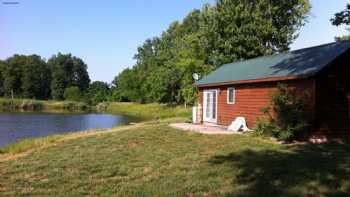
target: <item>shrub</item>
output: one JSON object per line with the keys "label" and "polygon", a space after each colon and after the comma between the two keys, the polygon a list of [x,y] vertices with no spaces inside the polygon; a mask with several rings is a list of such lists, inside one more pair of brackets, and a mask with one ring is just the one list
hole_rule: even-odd
{"label": "shrub", "polygon": [[273,135],[272,132],[273,128],[274,130],[274,126],[269,120],[262,118],[257,118],[256,123],[255,129],[254,129],[257,134],[260,135],[265,135],[269,136]]}
{"label": "shrub", "polygon": [[0,98],[0,109],[3,110],[28,110],[33,111],[40,110],[42,109],[44,105],[42,101],[39,101],[27,99],[12,99]]}
{"label": "shrub", "polygon": [[81,92],[79,88],[75,86],[70,87],[66,88],[64,92],[64,96],[65,100],[72,101],[79,101],[83,99],[82,93]]}
{"label": "shrub", "polygon": [[65,101],[62,108],[65,110],[74,111],[82,111],[89,110],[89,106],[86,104],[82,102],[69,101]]}
{"label": "shrub", "polygon": [[267,135],[271,135],[278,138],[280,140],[289,141],[293,139],[299,132],[304,131],[307,125],[308,121],[306,117],[306,94],[298,94],[294,91],[290,89],[284,84],[278,84],[278,91],[271,95],[271,105],[261,110],[267,115],[268,119],[261,119],[261,118],[257,120],[256,129],[257,133]]}
{"label": "shrub", "polygon": [[109,107],[109,103],[107,102],[100,102],[102,103],[98,103],[96,106],[96,110],[99,111],[103,112],[107,111],[108,107]]}

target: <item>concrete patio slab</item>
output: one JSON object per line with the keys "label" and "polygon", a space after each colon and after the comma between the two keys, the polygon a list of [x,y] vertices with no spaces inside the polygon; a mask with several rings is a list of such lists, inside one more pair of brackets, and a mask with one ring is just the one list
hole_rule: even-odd
{"label": "concrete patio slab", "polygon": [[173,123],[169,125],[169,126],[174,128],[183,130],[195,132],[205,134],[209,134],[213,135],[220,134],[226,134],[224,135],[231,134],[244,134],[241,132],[235,132],[227,130],[227,127],[215,125],[206,125],[200,124],[182,123]]}

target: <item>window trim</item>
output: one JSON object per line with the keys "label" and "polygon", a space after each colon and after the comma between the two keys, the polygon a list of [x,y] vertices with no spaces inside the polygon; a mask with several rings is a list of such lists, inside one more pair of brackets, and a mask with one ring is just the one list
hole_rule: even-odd
{"label": "window trim", "polygon": [[[235,104],[236,100],[236,89],[233,87],[228,87],[227,90],[227,104]],[[234,101],[230,102],[230,97],[229,99],[230,94],[229,96],[230,90],[233,90],[233,100]]]}

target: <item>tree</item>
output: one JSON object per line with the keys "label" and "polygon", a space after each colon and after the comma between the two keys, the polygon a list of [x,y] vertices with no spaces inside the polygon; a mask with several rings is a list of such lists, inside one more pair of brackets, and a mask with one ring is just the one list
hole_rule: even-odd
{"label": "tree", "polygon": [[1,65],[1,93],[8,97],[18,97],[38,99],[48,99],[50,95],[49,85],[50,83],[50,71],[45,61],[41,59],[41,57],[37,55],[32,55],[28,56],[22,55],[15,55],[5,60]]}
{"label": "tree", "polygon": [[194,104],[196,96],[196,90],[193,86],[192,74],[197,73],[202,76],[225,63],[281,52],[289,49],[289,45],[294,41],[301,26],[305,23],[310,7],[309,0],[293,0],[289,1],[265,0],[217,0],[214,6],[206,5],[200,10],[193,10],[181,21],[175,21],[158,37],[146,40],[138,50],[135,56],[136,64],[120,73],[116,78],[116,85],[113,89],[113,97],[127,101]]}
{"label": "tree", "polygon": [[136,70],[132,69],[124,69],[118,76],[114,81],[114,83],[116,86],[116,90],[114,90],[118,92],[119,97],[121,101],[134,101],[141,102],[142,100],[143,95],[139,93],[141,89],[140,84],[141,84],[138,80],[136,72]]}
{"label": "tree", "polygon": [[6,63],[5,61],[1,61],[0,59],[0,96],[4,96],[4,71],[6,68]]}
{"label": "tree", "polygon": [[310,8],[309,0],[274,1],[258,0],[218,0],[212,11],[209,16],[208,22],[207,27],[206,38],[209,39],[209,47],[214,51],[210,54],[210,62],[216,66],[235,61],[274,53],[288,50],[290,45],[298,35],[297,32],[304,23]]}
{"label": "tree", "polygon": [[[347,4],[346,7],[346,9],[335,14],[334,18],[331,19],[332,24],[336,26],[345,25],[350,25],[350,4]],[[338,41],[345,40],[350,40],[350,35],[343,35],[345,36],[337,37],[334,39]],[[348,28],[347,29],[350,33],[350,29]]]}
{"label": "tree", "polygon": [[346,9],[335,14],[334,18],[331,19],[332,24],[336,26],[343,25],[343,24],[346,25],[350,25],[350,4],[347,4],[346,7]]}
{"label": "tree", "polygon": [[178,98],[178,92],[180,84],[180,75],[179,71],[174,68],[164,67],[159,67],[158,69],[153,71],[153,74],[148,77],[144,84],[148,91],[147,98],[149,101],[161,103],[176,103]]}
{"label": "tree", "polygon": [[26,57],[26,62],[23,66],[22,70],[23,72],[21,78],[21,89],[23,97],[27,98],[40,99],[48,99],[50,95],[50,80],[51,76],[50,71],[45,61],[42,60],[40,56],[35,55],[31,55]]}
{"label": "tree", "polygon": [[83,97],[82,94],[82,93],[79,88],[80,87],[72,86],[67,88],[66,88],[64,92],[64,99],[70,101],[81,101]]}
{"label": "tree", "polygon": [[82,59],[72,56],[73,65],[72,84],[73,85],[79,87],[80,91],[85,91],[88,89],[90,82],[90,80],[89,75],[87,70],[87,66],[83,61]]}
{"label": "tree", "polygon": [[3,73],[4,75],[4,90],[5,96],[10,97],[22,97],[21,86],[22,68],[26,63],[26,56],[22,55],[17,55],[17,54],[12,57],[8,58],[6,61],[6,67]]}
{"label": "tree", "polygon": [[64,99],[64,92],[67,87],[74,86],[78,87],[80,91],[85,91],[89,87],[90,79],[87,70],[87,65],[81,59],[76,57],[69,54],[64,55],[64,54],[59,53],[53,56],[49,59],[48,63],[51,69],[52,80],[51,83],[51,91],[53,99],[60,100]]}
{"label": "tree", "polygon": [[93,81],[95,82],[91,83],[88,89],[87,94],[87,98],[90,102],[91,104],[95,105],[101,102],[107,101],[110,94],[110,89],[108,84],[104,82],[100,81]]}

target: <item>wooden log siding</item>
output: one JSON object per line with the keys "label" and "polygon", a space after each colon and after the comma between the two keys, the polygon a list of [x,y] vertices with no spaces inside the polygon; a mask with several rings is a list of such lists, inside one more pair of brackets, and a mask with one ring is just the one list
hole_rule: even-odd
{"label": "wooden log siding", "polygon": [[[261,109],[268,106],[270,104],[271,94],[277,91],[277,86],[278,82],[265,82],[261,83],[243,84],[229,85],[225,85],[214,87],[208,87],[208,89],[219,89],[218,98],[218,118],[218,124],[223,125],[229,125],[236,117],[241,116],[245,118],[249,127],[254,129],[257,117],[263,117],[264,115]],[[308,92],[310,99],[309,107],[310,120],[314,119],[314,109],[315,85],[314,79],[310,78],[308,79],[300,79],[288,81],[283,81],[283,83],[287,84],[290,88],[294,89],[298,92]],[[227,104],[227,88],[234,87],[236,92],[235,97],[235,104]],[[203,110],[203,91],[207,88],[203,87],[199,87],[199,102],[202,106]]]}

